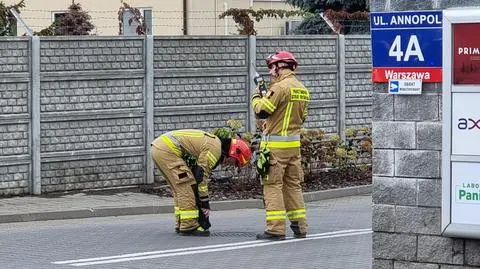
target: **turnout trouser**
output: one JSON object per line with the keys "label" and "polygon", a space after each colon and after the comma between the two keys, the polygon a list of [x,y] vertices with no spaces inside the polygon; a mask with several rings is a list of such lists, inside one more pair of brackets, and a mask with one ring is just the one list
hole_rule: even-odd
{"label": "turnout trouser", "polygon": [[306,213],[301,184],[304,176],[301,164],[300,148],[270,148],[270,165],[268,175],[262,178],[266,216],[266,232],[278,235],[285,235],[286,231],[285,227],[287,217],[290,221],[292,230],[296,233],[307,233],[307,228]]}
{"label": "turnout trouser", "polygon": [[195,195],[192,185],[196,184],[193,174],[183,159],[173,151],[164,143],[155,143],[157,144],[152,146],[152,157],[156,165],[161,171],[172,190],[174,200],[175,210],[176,227],[181,231],[190,231],[199,227],[198,219],[199,215],[199,210],[196,204]]}

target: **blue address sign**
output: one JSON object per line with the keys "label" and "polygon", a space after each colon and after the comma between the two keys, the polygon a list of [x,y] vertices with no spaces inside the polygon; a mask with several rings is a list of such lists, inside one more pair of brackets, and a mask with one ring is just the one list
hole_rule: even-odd
{"label": "blue address sign", "polygon": [[372,46],[372,62],[373,66],[372,75],[373,82],[386,82],[390,79],[419,79],[425,82],[441,82],[442,76],[442,11],[409,11],[407,12],[374,12],[370,14],[371,24]]}

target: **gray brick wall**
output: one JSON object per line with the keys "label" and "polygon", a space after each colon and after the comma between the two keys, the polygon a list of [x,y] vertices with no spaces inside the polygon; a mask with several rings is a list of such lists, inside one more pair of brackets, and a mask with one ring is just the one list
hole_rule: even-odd
{"label": "gray brick wall", "polygon": [[29,71],[29,40],[26,38],[13,38],[5,37],[0,40],[0,195],[21,195],[29,192],[30,172],[30,130],[31,126],[29,122],[30,116],[29,102],[30,98],[29,83],[30,78]]}
{"label": "gray brick wall", "polygon": [[[480,268],[480,240],[446,237],[441,235],[441,210],[442,183],[441,170],[442,128],[442,98],[441,85],[424,84],[422,96],[388,96],[386,83],[373,85],[373,111],[372,118],[374,151],[373,158],[373,248],[373,269],[425,268],[446,269],[467,269]],[[414,1],[404,0],[374,0],[370,2],[373,11],[423,10],[467,6],[480,6],[480,1],[462,0],[455,1],[451,0]]]}
{"label": "gray brick wall", "polygon": [[318,74],[313,73],[309,74],[299,74],[298,79],[309,89],[311,97],[313,101],[333,99],[338,99],[338,94],[337,89],[338,85],[337,78],[337,74],[333,73],[322,73]]}
{"label": "gray brick wall", "polygon": [[2,38],[0,41],[0,73],[4,74],[8,73],[29,72],[29,50],[28,39],[24,38],[19,39],[9,38]]}
{"label": "gray brick wall", "polygon": [[351,36],[345,36],[345,56],[347,65],[356,64],[364,64],[371,65],[371,41],[370,37],[366,36],[360,36],[355,35]]}
{"label": "gray brick wall", "polygon": [[10,165],[2,164],[0,167],[0,195],[18,195],[28,193],[29,179],[29,164],[17,165]]}
{"label": "gray brick wall", "polygon": [[[40,109],[42,114],[40,127],[41,177],[42,192],[47,192],[139,184],[145,182],[145,158],[145,87],[144,82],[145,72],[144,65],[145,39],[136,37],[131,38],[113,37],[46,37],[40,41],[40,70],[42,79],[40,86]],[[119,154],[125,154],[123,159]]]}
{"label": "gray brick wall", "polygon": [[247,83],[247,76],[223,76],[219,74],[218,76],[206,77],[196,77],[174,78],[159,78],[155,80],[155,107],[166,107],[190,105],[203,105],[226,104],[236,103],[237,104],[246,104],[248,99],[247,94],[248,88],[246,87]]}
{"label": "gray brick wall", "polygon": [[369,104],[367,105],[356,105],[358,106],[351,105],[347,105],[346,108],[346,127],[349,128],[359,128],[367,126],[371,126],[372,108],[373,107]]}
{"label": "gray brick wall", "polygon": [[372,98],[372,89],[371,74],[364,72],[346,72],[346,79],[345,92],[346,98]]}
{"label": "gray brick wall", "polygon": [[245,132],[246,120],[247,115],[243,112],[221,113],[197,114],[192,115],[191,113],[187,113],[183,112],[182,114],[172,115],[157,115],[155,118],[155,137],[156,137],[168,131],[178,129],[191,129],[191,128],[204,130],[209,131],[215,128],[224,126],[227,120],[232,119],[238,120],[244,127],[240,130]]}
{"label": "gray brick wall", "polygon": [[328,107],[324,108],[316,107],[309,107],[308,117],[304,125],[305,128],[318,129],[323,129],[327,133],[338,133],[337,118],[337,107]]}
{"label": "gray brick wall", "polygon": [[66,151],[89,150],[108,149],[128,147],[142,147],[144,144],[144,125],[143,118],[118,118],[114,119],[86,120],[75,120],[47,122],[42,123],[41,134],[41,152],[61,152]]}
{"label": "gray brick wall", "polygon": [[248,40],[243,37],[199,37],[195,38],[185,37],[174,37],[170,38],[157,38],[154,42],[154,69],[173,68],[198,68],[244,66],[248,63],[246,48]]}
{"label": "gray brick wall", "polygon": [[281,37],[258,37],[256,43],[257,47],[256,64],[257,68],[264,67],[266,66],[265,60],[268,56],[279,50],[287,50],[293,52],[299,63],[299,71],[312,66],[327,65],[337,65],[337,41],[335,37],[330,37],[322,36],[314,38],[310,37],[292,36],[283,36]]}
{"label": "gray brick wall", "polygon": [[143,69],[143,48],[144,42],[142,39],[114,38],[103,39],[100,37],[87,37],[80,39],[73,37],[51,37],[47,38],[42,38],[41,47],[41,71],[82,71],[139,69]]}
{"label": "gray brick wall", "polygon": [[[354,69],[347,69],[345,94],[350,100],[346,109],[340,106],[340,97],[338,40],[337,36],[275,37],[256,37],[256,51],[250,51],[250,39],[242,36],[188,37],[181,36],[146,39],[139,37],[41,37],[39,52],[31,45],[36,43],[23,38],[1,39],[0,54],[4,62],[0,74],[0,189],[2,195],[29,193],[39,185],[32,174],[35,152],[40,167],[41,191],[48,192],[143,184],[154,174],[154,179],[160,180],[158,171],[152,167],[148,152],[151,139],[170,129],[196,128],[208,131],[224,125],[228,119],[238,119],[244,127],[241,131],[248,131],[253,118],[250,106],[251,83],[251,59],[256,58],[257,70],[268,80],[264,58],[279,49],[293,51],[301,64],[297,74],[311,92],[312,98],[306,128],[322,128],[328,133],[338,133],[341,128],[339,124],[340,109],[345,109],[348,124],[359,126],[368,123],[369,108],[365,98],[371,98],[368,92],[368,70],[362,69],[368,57],[368,38],[358,36],[346,41],[346,56]],[[39,105],[40,113],[34,122],[30,112],[31,104]],[[39,69],[30,68],[30,54],[41,62]],[[426,125],[418,128],[424,135],[430,134],[435,127]],[[432,150],[432,145],[424,144],[425,150]]]}
{"label": "gray brick wall", "polygon": [[16,155],[29,154],[29,128],[28,123],[18,124],[0,124],[0,156]]}
{"label": "gray brick wall", "polygon": [[345,36],[345,91],[346,103],[345,112],[346,118],[345,123],[347,128],[371,127],[372,109],[373,100],[372,96],[371,67],[371,43],[370,38],[363,36]]}
{"label": "gray brick wall", "polygon": [[28,113],[28,82],[20,82],[16,83],[0,83],[0,113],[4,115],[7,114],[17,114]]}
{"label": "gray brick wall", "polygon": [[55,81],[46,81],[41,84],[41,112],[89,111],[98,110],[141,108],[143,108],[144,99],[143,92],[143,80],[139,78],[131,78],[127,79],[112,79]]}
{"label": "gray brick wall", "polygon": [[100,188],[141,184],[144,177],[144,165],[143,156],[129,156],[114,158],[103,158],[99,157],[88,160],[83,160],[79,157],[72,160],[65,160],[58,162],[46,162],[42,164],[42,169],[41,173],[42,181],[42,191],[46,192],[61,191],[84,189]]}

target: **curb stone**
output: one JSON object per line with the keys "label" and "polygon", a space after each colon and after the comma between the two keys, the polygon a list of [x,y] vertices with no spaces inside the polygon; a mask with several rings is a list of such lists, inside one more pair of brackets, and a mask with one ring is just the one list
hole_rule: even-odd
{"label": "curb stone", "polygon": [[[173,213],[173,203],[168,204],[132,207],[112,207],[90,208],[78,210],[69,210],[42,212],[28,213],[8,214],[0,215],[0,223],[26,222],[33,221],[59,220],[98,217],[104,217],[147,214]],[[372,185],[359,186],[319,191],[304,193],[304,198],[305,202],[317,201],[344,197],[349,196],[372,194]],[[211,202],[212,211],[242,209],[260,209],[264,207],[262,199],[249,199],[247,200],[238,200],[216,201]]]}

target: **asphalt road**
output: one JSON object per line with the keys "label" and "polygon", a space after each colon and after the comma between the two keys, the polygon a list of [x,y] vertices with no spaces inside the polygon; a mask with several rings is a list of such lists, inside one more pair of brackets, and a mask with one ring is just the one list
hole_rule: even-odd
{"label": "asphalt road", "polygon": [[[278,242],[255,240],[255,234],[263,232],[264,222],[264,211],[259,209],[249,209],[211,212],[212,235],[206,238],[177,236],[173,231],[173,218],[172,214],[144,215],[53,221],[46,221],[0,224],[0,269],[85,268],[105,269],[118,268],[138,269],[167,268],[171,269],[184,268],[207,269],[218,268],[308,268],[337,269],[342,268],[371,269],[371,196],[355,196],[343,198],[307,203],[307,215],[309,223],[309,236],[305,239],[290,239]],[[291,236],[290,230],[287,236]]]}

